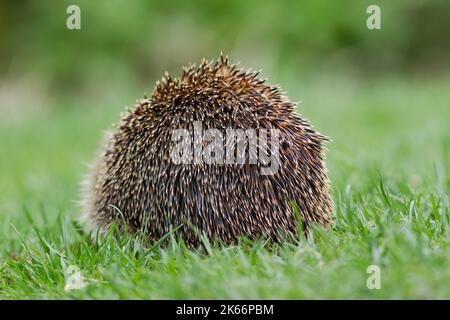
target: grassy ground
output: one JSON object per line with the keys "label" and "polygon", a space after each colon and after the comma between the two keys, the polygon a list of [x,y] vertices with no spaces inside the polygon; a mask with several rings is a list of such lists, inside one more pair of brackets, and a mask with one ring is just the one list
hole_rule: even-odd
{"label": "grassy ground", "polygon": [[[450,108],[450,77],[426,80],[411,78],[386,77],[382,79],[366,80],[330,76],[304,79],[290,78],[278,79],[293,100],[303,100],[298,112],[311,120],[317,129],[334,140],[329,144],[328,163],[336,206],[335,223],[330,231],[315,230],[309,241],[279,246],[270,252],[259,242],[224,248],[208,248],[209,255],[190,250],[173,240],[166,249],[146,246],[125,236],[116,240],[109,236],[94,247],[74,229],[72,222],[77,214],[78,184],[86,170],[85,163],[93,158],[102,132],[118,119],[119,112],[124,105],[132,103],[141,93],[133,92],[117,97],[94,96],[80,101],[70,100],[68,109],[60,107],[68,101],[49,101],[56,108],[37,112],[25,108],[12,117],[0,120],[0,299],[38,298],[339,298],[450,298],[449,192]],[[72,265],[79,267],[87,285],[84,289],[65,291],[67,268]],[[381,290],[369,290],[366,285],[368,265],[379,265],[381,272]]]}

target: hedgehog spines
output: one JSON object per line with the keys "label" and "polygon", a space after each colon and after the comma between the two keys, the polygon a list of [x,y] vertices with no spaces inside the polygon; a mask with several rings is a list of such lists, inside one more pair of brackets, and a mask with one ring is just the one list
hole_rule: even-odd
{"label": "hedgehog spines", "polygon": [[[173,228],[183,224],[178,233],[190,244],[199,244],[199,238],[189,225],[206,234],[211,240],[220,239],[227,243],[233,242],[240,236],[255,238],[265,235],[279,242],[282,238],[281,234],[296,234],[297,222],[291,203],[296,202],[306,233],[314,222],[327,227],[331,222],[333,204],[329,190],[329,183],[324,158],[326,137],[315,131],[309,123],[294,113],[295,106],[278,87],[266,84],[257,72],[239,69],[236,64],[230,65],[228,57],[222,55],[216,62],[202,61],[199,66],[192,65],[184,69],[180,78],[175,78],[166,73],[162,80],[157,82],[151,97],[138,100],[135,106],[124,114],[115,133],[109,138],[98,164],[93,170],[86,191],[84,212],[86,219],[105,229],[119,218],[114,206],[122,212],[126,221],[134,231],[144,229],[149,239],[156,241]],[[273,175],[261,175],[261,163],[239,165],[219,163],[198,163],[176,164],[171,157],[175,143],[172,139],[173,130],[181,129],[192,132],[199,122],[203,130],[216,129],[216,133],[227,150],[238,143],[226,144],[225,133],[229,130],[278,130],[280,141],[278,148],[280,167]],[[250,137],[240,139],[250,147]],[[258,131],[256,143],[262,142],[262,138]],[[209,145],[206,138],[199,143]],[[275,145],[270,141],[269,149]]]}

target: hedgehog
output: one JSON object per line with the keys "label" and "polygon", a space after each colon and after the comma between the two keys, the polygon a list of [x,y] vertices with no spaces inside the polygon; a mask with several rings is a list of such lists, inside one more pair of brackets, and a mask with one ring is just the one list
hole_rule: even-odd
{"label": "hedgehog", "polygon": [[[325,162],[325,144],[329,139],[313,129],[307,120],[301,118],[295,111],[296,104],[290,101],[278,86],[271,85],[259,77],[259,72],[239,68],[237,64],[232,64],[222,54],[219,59],[184,68],[180,78],[172,78],[167,72],[162,81],[158,81],[150,98],[145,96],[123,114],[115,130],[107,134],[100,157],[92,168],[84,188],[82,222],[90,230],[106,231],[113,225],[144,235],[152,243],[173,231],[189,245],[200,245],[203,237],[211,241],[232,244],[242,237],[253,239],[264,237],[279,243],[303,233],[307,235],[313,225],[329,226],[332,221],[333,204]],[[195,136],[199,131],[215,133],[181,141],[174,139],[174,132]],[[218,148],[209,148],[210,158],[204,151],[212,144]],[[237,133],[232,140],[226,133]]]}

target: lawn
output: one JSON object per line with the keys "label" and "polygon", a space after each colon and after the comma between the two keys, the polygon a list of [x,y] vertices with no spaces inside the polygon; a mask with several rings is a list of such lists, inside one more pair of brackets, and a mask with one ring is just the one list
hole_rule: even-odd
{"label": "lawn", "polygon": [[[156,244],[148,244],[127,235],[117,238],[109,235],[94,245],[73,225],[78,213],[79,184],[96,152],[103,131],[117,121],[121,110],[150,89],[102,94],[79,98],[49,99],[49,106],[36,110],[23,103],[24,108],[2,116],[0,125],[0,299],[135,298],[141,299],[250,298],[254,299],[381,298],[431,298],[450,299],[449,189],[450,155],[450,76],[429,77],[391,76],[367,78],[332,74],[313,77],[281,77],[277,80],[293,101],[302,101],[297,111],[312,122],[315,128],[333,140],[329,143],[327,161],[336,209],[333,227],[326,231],[317,228],[307,240],[267,248],[262,241],[247,242],[231,247],[214,247],[205,243],[206,251],[188,249],[173,237],[169,237],[169,245],[163,248]],[[64,290],[69,266],[79,268],[86,284],[83,289]],[[380,266],[381,288],[372,290],[367,287],[369,265]]]}

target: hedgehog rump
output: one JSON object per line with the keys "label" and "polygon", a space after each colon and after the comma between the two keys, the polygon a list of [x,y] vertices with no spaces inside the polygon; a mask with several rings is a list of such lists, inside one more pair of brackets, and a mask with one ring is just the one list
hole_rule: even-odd
{"label": "hedgehog rump", "polygon": [[[243,71],[223,57],[213,64],[203,61],[200,65],[185,69],[180,79],[174,79],[167,75],[156,87],[150,99],[142,99],[130,110],[124,114],[116,131],[108,138],[99,161],[92,170],[85,188],[83,217],[86,224],[106,230],[112,223],[128,227],[137,232],[144,232],[149,241],[156,241],[176,227],[181,226],[177,232],[187,243],[195,245],[199,243],[200,234],[204,234],[211,240],[220,240],[225,243],[234,243],[238,237],[243,236],[254,239],[264,235],[278,242],[298,232],[298,222],[292,203],[296,204],[305,232],[315,223],[328,227],[331,222],[333,206],[324,158],[324,146],[325,138],[294,112],[295,105],[282,95],[277,87],[269,85],[259,78],[257,73]],[[171,152],[175,145],[170,133],[181,128],[192,132],[195,122],[201,122],[204,129],[216,129],[224,133],[228,129],[276,129],[280,134],[280,142],[278,150],[279,166],[278,171],[271,175],[261,175],[261,164],[213,164],[199,163],[177,164],[172,161]]]}

